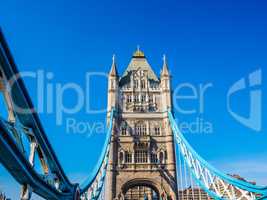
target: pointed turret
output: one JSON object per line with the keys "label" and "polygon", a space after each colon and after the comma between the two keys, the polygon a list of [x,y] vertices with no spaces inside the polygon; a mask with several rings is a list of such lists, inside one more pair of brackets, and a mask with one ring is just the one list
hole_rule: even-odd
{"label": "pointed turret", "polygon": [[163,109],[167,110],[168,109],[171,107],[171,96],[170,79],[171,79],[170,74],[168,69],[167,60],[165,55],[163,55],[163,65],[161,73],[161,78],[160,76],[161,81],[162,97],[162,103]]}
{"label": "pointed turret", "polygon": [[166,56],[164,53],[163,58],[163,65],[161,73],[161,76],[170,76],[170,74],[168,68]]}
{"label": "pointed turret", "polygon": [[111,76],[118,76],[116,64],[115,57],[115,55],[113,55],[112,58],[112,64],[109,74]]}
{"label": "pointed turret", "polygon": [[112,64],[108,77],[108,112],[111,111],[112,108],[116,108],[117,104],[118,85],[118,75],[116,66],[115,55],[113,55],[112,58]]}

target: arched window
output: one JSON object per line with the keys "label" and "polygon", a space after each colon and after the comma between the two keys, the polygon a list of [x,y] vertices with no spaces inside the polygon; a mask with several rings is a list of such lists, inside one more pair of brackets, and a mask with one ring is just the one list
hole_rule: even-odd
{"label": "arched window", "polygon": [[125,136],[126,134],[127,136],[127,127],[122,127],[121,131],[121,135]]}
{"label": "arched window", "polygon": [[121,151],[119,154],[119,158],[120,164],[123,164],[124,162],[124,153]]}
{"label": "arched window", "polygon": [[148,143],[136,143],[135,146],[134,159],[135,157],[135,163],[147,163],[148,161],[148,154],[149,156],[148,151],[149,153],[148,148]]}
{"label": "arched window", "polygon": [[127,95],[126,99],[127,97],[127,103],[131,103],[132,101],[132,96],[131,95]]}
{"label": "arched window", "polygon": [[153,96],[151,95],[149,95],[149,102],[152,103],[153,103]]}
{"label": "arched window", "polygon": [[146,95],[141,95],[141,101],[142,103],[146,102]]}
{"label": "arched window", "polygon": [[146,135],[147,133],[147,131],[146,124],[142,124],[141,128],[142,127],[141,135]]}
{"label": "arched window", "polygon": [[155,152],[151,152],[151,163],[158,163],[158,161],[157,154]]}
{"label": "arched window", "polygon": [[147,128],[145,123],[138,123],[135,127],[135,131],[136,135],[141,136],[146,136],[147,134]]}
{"label": "arched window", "polygon": [[134,95],[134,102],[139,102],[139,96],[138,95]]}
{"label": "arched window", "polygon": [[138,87],[138,80],[134,80],[134,88],[137,89],[138,89],[139,85]]}
{"label": "arched window", "polygon": [[132,153],[131,153],[127,151],[125,153],[125,163],[132,163]]}
{"label": "arched window", "polygon": [[160,164],[164,164],[165,162],[164,152],[161,151],[159,154],[159,162]]}
{"label": "arched window", "polygon": [[146,88],[146,84],[145,80],[141,80],[141,88],[144,89]]}
{"label": "arched window", "polygon": [[148,151],[145,149],[138,149],[136,150],[135,151],[135,163],[147,163],[148,161]]}
{"label": "arched window", "polygon": [[154,135],[159,136],[160,134],[160,127],[159,126],[155,126],[154,129]]}
{"label": "arched window", "polygon": [[124,120],[124,122],[122,122],[121,127],[121,135],[123,136],[127,135],[127,124]]}

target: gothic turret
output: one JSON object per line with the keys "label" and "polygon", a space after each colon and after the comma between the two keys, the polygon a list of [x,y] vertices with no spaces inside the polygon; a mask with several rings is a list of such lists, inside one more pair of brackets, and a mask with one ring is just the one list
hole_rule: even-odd
{"label": "gothic turret", "polygon": [[171,96],[170,79],[170,75],[167,64],[166,56],[164,54],[163,59],[163,65],[161,73],[161,78],[160,76],[161,81],[162,97],[162,105],[164,110],[166,110],[170,108],[171,106]]}
{"label": "gothic turret", "polygon": [[115,55],[113,55],[112,60],[112,64],[109,74],[109,76],[116,76],[117,77],[118,76],[116,64],[115,57]]}
{"label": "gothic turret", "polygon": [[118,75],[116,67],[115,55],[113,55],[112,60],[112,64],[108,77],[108,112],[110,111],[112,107],[117,107],[117,103],[118,85]]}
{"label": "gothic turret", "polygon": [[170,75],[167,64],[166,55],[163,55],[163,65],[161,73],[161,76],[170,76]]}

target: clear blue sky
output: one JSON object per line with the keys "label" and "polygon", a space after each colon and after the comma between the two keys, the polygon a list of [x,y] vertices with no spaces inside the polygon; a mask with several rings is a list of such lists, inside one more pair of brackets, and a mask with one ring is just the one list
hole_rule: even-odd
{"label": "clear blue sky", "polygon": [[[166,53],[172,76],[172,83],[174,88],[179,84],[186,82],[196,85],[210,83],[214,84],[206,94],[204,114],[184,115],[176,112],[176,117],[181,121],[192,122],[197,116],[213,124],[213,132],[209,134],[185,134],[192,145],[202,156],[224,172],[235,172],[261,184],[267,184],[266,115],[266,104],[267,28],[267,1],[199,1],[195,0],[181,1],[79,1],[58,0],[50,1],[22,1],[10,0],[1,2],[0,9],[0,24],[4,32],[19,69],[23,71],[36,71],[40,69],[54,73],[54,77],[49,83],[66,83],[73,82],[84,86],[86,72],[108,72],[110,67],[112,54],[116,54],[120,75],[127,65],[133,52],[139,43],[154,70],[158,75],[162,64],[162,54]],[[83,134],[66,134],[66,124],[58,127],[55,122],[55,114],[43,113],[41,118],[50,141],[58,157],[66,172],[73,181],[82,181],[93,167],[100,153],[105,134],[97,134],[87,137]],[[262,124],[262,130],[258,132],[250,129],[236,121],[229,113],[226,106],[226,94],[231,85],[236,81],[259,68],[262,70],[262,84],[261,89],[263,93]],[[106,108],[107,102],[107,81],[96,77],[90,90],[90,100],[93,108]],[[86,114],[83,110],[78,113],[63,116],[63,122],[68,118],[74,118],[78,121],[95,122],[105,122],[105,113],[99,114]],[[235,111],[247,115],[249,102],[248,91],[243,91],[237,96],[233,105]],[[14,196],[15,186],[5,171],[1,167],[0,172],[0,185],[9,195]],[[36,83],[29,79],[24,80],[35,104],[37,104]],[[67,92],[64,96],[64,104],[70,106],[76,101],[72,92]],[[198,104],[194,101],[187,101],[182,105],[191,109]]]}

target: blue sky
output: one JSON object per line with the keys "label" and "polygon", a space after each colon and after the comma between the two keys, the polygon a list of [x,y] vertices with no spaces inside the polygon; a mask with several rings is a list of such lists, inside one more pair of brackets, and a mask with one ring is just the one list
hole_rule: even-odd
{"label": "blue sky", "polygon": [[[169,67],[172,74],[172,84],[174,89],[182,83],[190,83],[197,87],[201,84],[212,84],[205,94],[205,112],[186,115],[176,111],[176,118],[181,122],[194,122],[198,117],[212,124],[212,133],[185,134],[190,143],[202,156],[224,172],[239,173],[247,178],[267,185],[267,169],[265,164],[267,159],[266,140],[266,94],[267,38],[267,3],[263,1],[198,1],[194,0],[184,1],[92,1],[19,1],[11,0],[1,2],[0,11],[0,24],[4,32],[19,69],[23,71],[31,71],[35,72],[40,69],[54,74],[52,80],[47,80],[53,87],[58,83],[63,84],[74,82],[84,88],[86,80],[85,76],[86,72],[100,72],[107,73],[110,67],[112,54],[116,54],[119,74],[123,73],[137,45],[141,46],[155,72],[159,74],[162,64],[162,55],[167,54]],[[100,153],[104,141],[105,133],[95,134],[96,130],[92,127],[95,123],[105,123],[105,113],[97,114],[86,114],[83,108],[79,113],[71,114],[64,114],[62,126],[57,125],[55,113],[42,113],[40,116],[49,139],[58,157],[66,172],[73,181],[81,181],[89,174]],[[228,89],[237,81],[258,69],[262,69],[262,84],[260,88],[262,92],[262,127],[260,131],[255,131],[240,123],[231,116],[227,109],[226,98]],[[90,106],[95,109],[105,109],[107,104],[107,81],[102,77],[95,77],[90,87]],[[88,122],[91,126],[91,135],[66,133],[66,120],[70,118],[74,118],[79,122]],[[249,90],[244,90],[235,96],[232,106],[234,111],[246,116],[249,110]],[[0,185],[8,194],[16,199],[12,179],[7,175],[5,170],[0,168]],[[36,106],[37,104],[36,81],[29,78],[24,81]],[[75,104],[75,93],[69,91],[64,94],[64,105],[71,106]],[[181,100],[180,105],[184,108],[197,109],[198,101],[192,100]]]}

